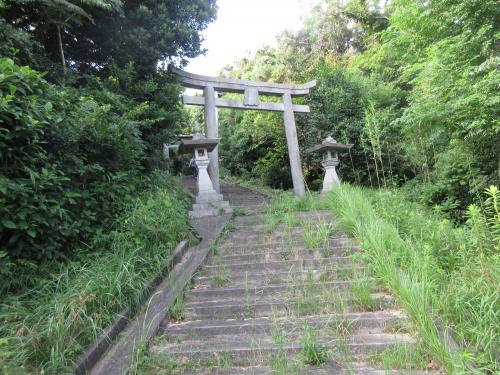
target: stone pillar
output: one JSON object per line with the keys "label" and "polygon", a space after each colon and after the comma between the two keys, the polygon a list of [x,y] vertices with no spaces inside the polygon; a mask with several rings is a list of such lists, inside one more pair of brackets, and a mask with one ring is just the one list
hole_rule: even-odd
{"label": "stone pillar", "polygon": [[189,218],[198,218],[210,216],[219,216],[217,215],[232,213],[233,211],[228,201],[223,201],[223,196],[215,191],[212,181],[207,171],[210,164],[210,161],[207,155],[206,148],[198,148],[194,150],[195,152],[195,157],[198,169],[198,176],[197,180],[198,184],[198,190],[193,208],[189,213]]}
{"label": "stone pillar", "polygon": [[[204,195],[208,193],[209,194],[216,193],[214,189],[213,184],[211,180],[207,171],[207,167],[209,166],[210,161],[208,157],[204,153],[205,149],[195,149],[196,159],[196,164],[198,168],[198,176],[197,180],[198,184],[198,195],[200,196]],[[202,154],[205,156],[200,156]]]}
{"label": "stone pillar", "polygon": [[338,176],[336,172],[336,168],[339,164],[338,158],[329,159],[325,160],[321,163],[325,170],[325,174],[323,184],[322,194],[330,191],[336,186],[340,186],[340,181]]}
{"label": "stone pillar", "polygon": [[286,93],[282,96],[284,107],[284,119],[285,131],[288,149],[294,192],[295,196],[304,196],[305,192],[300,155],[298,142],[295,122],[293,108],[292,99],[290,93]]}
{"label": "stone pillar", "polygon": [[[211,139],[218,138],[218,130],[217,111],[215,101],[215,91],[213,86],[206,86],[204,89],[204,97],[205,101],[204,112],[206,131],[206,137]],[[220,192],[219,171],[218,146],[208,155],[210,161],[208,169],[214,188],[218,194]]]}

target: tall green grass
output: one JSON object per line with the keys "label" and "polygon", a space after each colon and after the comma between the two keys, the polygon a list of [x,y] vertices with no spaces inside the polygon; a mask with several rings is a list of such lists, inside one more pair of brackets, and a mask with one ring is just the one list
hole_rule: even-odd
{"label": "tall green grass", "polygon": [[74,362],[87,346],[99,336],[105,327],[115,319],[120,311],[127,307],[134,309],[141,303],[144,290],[154,275],[170,264],[173,249],[179,240],[189,235],[187,216],[188,200],[171,178],[164,176],[158,178],[157,187],[139,197],[129,213],[123,218],[118,230],[99,237],[95,242],[95,252],[86,254],[79,262],[66,264],[61,271],[56,272],[32,290],[21,295],[8,297],[0,307],[0,373],[32,373],[59,374],[69,372]]}
{"label": "tall green grass", "polygon": [[[364,250],[363,256],[372,272],[397,298],[420,331],[424,348],[437,359],[448,372],[453,374],[473,372],[472,363],[480,372],[495,373],[500,370],[500,259],[494,230],[490,230],[491,225],[479,226],[469,221],[466,225],[458,227],[437,212],[433,212],[408,199],[402,191],[376,191],[344,185],[333,190],[326,199],[346,230],[357,238]],[[445,325],[451,327],[460,345],[460,350],[451,350],[446,341],[441,339],[437,327],[437,321],[443,321]],[[482,221],[491,223],[491,216]]]}

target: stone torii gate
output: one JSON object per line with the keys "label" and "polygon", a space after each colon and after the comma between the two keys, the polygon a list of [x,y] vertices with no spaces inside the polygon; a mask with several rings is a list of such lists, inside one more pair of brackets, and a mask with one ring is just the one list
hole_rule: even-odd
{"label": "stone torii gate", "polygon": [[[183,104],[204,106],[204,113],[206,129],[206,137],[211,138],[218,138],[218,125],[216,107],[244,109],[284,112],[285,131],[290,163],[294,192],[296,196],[303,196],[305,192],[294,113],[310,113],[309,106],[293,104],[292,97],[307,95],[310,89],[316,85],[316,81],[311,81],[306,84],[298,85],[262,82],[203,76],[189,73],[169,65],[169,70],[179,76],[184,87],[203,90],[204,96],[193,96],[183,95]],[[220,193],[218,151],[218,146],[209,155],[210,162],[209,167],[209,173],[213,182],[215,190]],[[223,92],[244,93],[244,101],[229,100],[216,97],[215,91]],[[282,103],[260,102],[259,97],[260,93],[267,96],[278,96],[282,98]]]}

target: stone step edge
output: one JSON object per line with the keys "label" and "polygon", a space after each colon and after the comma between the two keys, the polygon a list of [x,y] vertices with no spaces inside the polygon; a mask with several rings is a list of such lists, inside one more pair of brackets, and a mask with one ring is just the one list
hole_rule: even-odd
{"label": "stone step edge", "polygon": [[[282,258],[287,256],[287,250],[291,253],[296,253],[291,255],[301,256],[313,256],[317,253],[326,253],[330,251],[335,252],[352,250],[354,252],[359,252],[361,249],[355,246],[337,246],[329,248],[325,247],[315,248],[306,248],[284,249],[280,251],[274,251],[254,253],[250,252],[242,253],[218,253],[208,261],[212,262],[206,265],[214,266],[228,264],[228,262],[240,261],[247,258],[259,260],[263,258],[268,258],[269,261],[286,260],[303,260],[308,258]],[[342,253],[335,256],[350,256],[348,255],[341,255]],[[221,263],[219,265],[215,262]],[[335,254],[330,255],[334,256]]]}
{"label": "stone step edge", "polygon": [[[356,312],[337,314],[322,314],[295,318],[296,321],[308,321],[316,319],[321,320],[329,320],[336,321],[342,319],[351,320],[360,319],[368,317],[376,318],[407,318],[402,310],[394,309],[389,310]],[[259,318],[237,319],[206,319],[185,321],[174,323],[170,323],[169,327],[203,327],[205,324],[210,323],[210,325],[216,324],[218,326],[232,326],[241,324],[256,323],[274,324],[277,323],[285,323],[290,321],[288,317],[280,317],[275,319],[268,317],[263,317]]]}
{"label": "stone step edge", "polygon": [[[222,242],[218,242],[216,246],[221,249],[235,249],[244,248],[253,249],[261,247],[269,247],[289,245],[290,246],[298,246],[302,248],[308,248],[315,249],[312,247],[308,247],[305,245],[302,237],[298,237],[291,240],[277,237],[273,238],[262,239],[252,238],[225,238]],[[330,246],[340,246],[349,245],[358,246],[355,240],[346,236],[338,236],[336,237],[329,237],[328,242]],[[326,241],[322,242],[326,244]]]}
{"label": "stone step edge", "polygon": [[[248,342],[242,341],[240,337],[237,341],[232,340],[222,341],[219,336],[216,343],[203,342],[211,347],[195,349],[191,346],[199,346],[200,341],[190,341],[180,344],[169,344],[153,343],[149,349],[153,352],[179,356],[186,355],[216,355],[222,353],[241,353],[262,352],[283,350],[292,352],[300,350],[306,346],[299,342],[290,342],[280,345],[271,342],[272,338],[268,337],[267,342],[256,342],[251,336]],[[406,334],[396,333],[378,333],[370,334],[365,333],[350,336],[343,338],[331,338],[326,342],[318,343],[318,348],[332,349],[338,347],[339,344],[343,346],[360,348],[365,350],[380,346],[408,344],[413,345],[417,340]],[[325,336],[324,339],[329,339]]]}
{"label": "stone step edge", "polygon": [[[206,309],[223,309],[240,308],[271,305],[276,306],[285,307],[297,301],[298,297],[284,298],[281,296],[267,296],[252,298],[252,300],[248,300],[244,298],[236,299],[236,298],[197,302],[191,301],[187,301],[185,308],[185,312],[193,311],[205,308]],[[375,292],[370,294],[371,298],[376,301],[384,302],[391,302],[395,301],[394,297],[388,294],[380,292]],[[347,298],[350,294],[346,294],[342,300],[344,302],[348,304],[353,298]]]}
{"label": "stone step edge", "polygon": [[380,325],[386,330],[395,326],[409,323],[408,318],[399,310],[382,310],[384,311],[350,313],[338,314],[326,314],[301,317],[295,317],[292,322],[289,317],[271,318],[267,317],[244,319],[236,319],[216,320],[206,319],[166,324],[161,326],[161,332],[169,337],[173,336],[178,337],[184,335],[184,336],[196,333],[198,338],[210,336],[229,334],[241,334],[258,331],[263,332],[271,332],[275,327],[296,329],[305,325],[316,326],[342,324],[346,324],[345,328],[350,330],[350,327],[365,328],[374,328]]}
{"label": "stone step edge", "polygon": [[[354,279],[330,281],[323,282],[319,281],[315,281],[309,284],[303,284],[303,280],[296,280],[302,284],[297,285],[287,283],[281,284],[271,284],[247,287],[241,286],[214,287],[208,286],[205,288],[192,289],[189,294],[190,297],[197,298],[201,298],[207,295],[218,295],[239,293],[239,296],[244,296],[250,294],[254,294],[258,295],[268,290],[274,290],[279,291],[283,290],[287,291],[292,288],[298,288],[298,289],[319,287],[324,286],[324,287],[341,286],[351,286],[355,285],[363,280],[374,284],[375,279]],[[375,285],[372,289],[376,289]]]}
{"label": "stone step edge", "polygon": [[288,264],[293,265],[296,263],[300,262],[304,263],[309,262],[313,263],[316,262],[333,262],[343,260],[350,260],[353,258],[350,256],[332,256],[334,257],[312,258],[305,258],[298,260],[284,260],[280,261],[258,262],[246,262],[236,263],[225,265],[206,265],[203,267],[203,271],[212,270],[216,270],[222,267],[229,268],[237,266],[240,267],[257,266],[266,266],[270,267],[275,266],[286,265]]}
{"label": "stone step edge", "polygon": [[[306,275],[311,271],[315,276],[320,273],[344,272],[351,271],[357,271],[363,274],[363,271],[367,269],[363,264],[352,263],[354,264],[342,264],[338,267],[333,268],[329,269],[316,269],[298,270],[292,273],[295,275]],[[235,283],[243,282],[247,277],[249,281],[252,281],[252,277],[259,278],[269,276],[281,276],[286,277],[291,275],[290,271],[280,271],[274,272],[271,270],[264,270],[265,272],[248,273],[237,275],[232,275],[231,279],[231,283]],[[193,278],[195,283],[202,283],[199,281],[205,280],[210,281],[218,274],[205,276],[200,273]],[[242,280],[238,280],[240,277]]]}
{"label": "stone step edge", "polygon": [[[354,374],[359,375],[441,375],[445,373],[432,370],[415,370],[399,369],[383,370],[379,368],[374,368],[363,362],[351,363],[346,367],[335,363],[331,364],[327,363],[319,366],[308,365],[307,367],[301,368],[301,375],[324,375],[328,374],[341,375],[350,375]],[[275,373],[272,367],[265,365],[251,365],[249,366],[213,367],[201,368],[195,372],[191,370],[183,371],[178,375],[269,375]]]}

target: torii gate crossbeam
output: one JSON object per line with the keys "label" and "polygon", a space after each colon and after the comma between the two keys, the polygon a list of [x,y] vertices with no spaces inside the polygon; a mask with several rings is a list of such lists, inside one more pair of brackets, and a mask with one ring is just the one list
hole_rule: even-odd
{"label": "torii gate crossbeam", "polygon": [[[218,138],[217,107],[241,109],[246,109],[284,112],[285,133],[287,142],[294,192],[298,196],[303,196],[305,191],[294,113],[309,113],[309,107],[305,105],[297,105],[292,103],[292,97],[306,95],[313,86],[317,85],[315,80],[302,85],[298,85],[240,80],[217,77],[211,77],[189,73],[169,65],[169,70],[179,76],[184,87],[199,89],[204,91],[203,97],[183,95],[183,103],[190,105],[200,105],[204,106],[206,133],[207,138]],[[216,191],[220,192],[219,174],[218,151],[218,146],[209,155],[210,162],[209,167],[209,173],[212,179]],[[221,99],[215,96],[215,91],[244,93],[244,102]],[[260,94],[271,96],[281,96],[282,103],[260,102],[259,98]]]}

